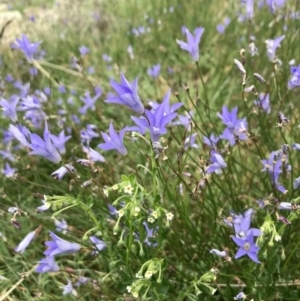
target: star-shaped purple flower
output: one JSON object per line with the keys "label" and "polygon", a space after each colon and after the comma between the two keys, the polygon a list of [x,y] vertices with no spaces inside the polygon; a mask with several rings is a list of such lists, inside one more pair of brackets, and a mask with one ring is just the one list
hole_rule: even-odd
{"label": "star-shaped purple flower", "polygon": [[237,259],[245,255],[246,255],[253,261],[257,263],[260,263],[257,256],[260,248],[254,243],[254,237],[252,231],[250,231],[247,237],[243,238],[244,239],[233,236],[231,236],[231,237],[237,245],[239,248],[235,256],[235,259]]}

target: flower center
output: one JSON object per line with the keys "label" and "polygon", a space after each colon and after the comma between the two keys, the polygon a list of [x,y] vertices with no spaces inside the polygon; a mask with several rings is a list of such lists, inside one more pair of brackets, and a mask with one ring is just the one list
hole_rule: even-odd
{"label": "flower center", "polygon": [[246,242],[243,246],[243,248],[245,251],[249,251],[251,246],[250,243]]}

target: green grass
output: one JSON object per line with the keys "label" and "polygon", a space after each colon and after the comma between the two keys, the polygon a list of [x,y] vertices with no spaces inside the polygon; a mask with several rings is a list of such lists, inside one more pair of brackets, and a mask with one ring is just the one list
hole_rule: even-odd
{"label": "green grass", "polygon": [[[288,62],[294,58],[299,65],[299,37],[298,20],[280,18],[272,15],[266,7],[256,11],[254,21],[241,23],[237,21],[238,1],[159,1],[114,1],[96,2],[90,20],[68,20],[67,26],[60,21],[50,33],[40,34],[37,40],[43,41],[41,48],[46,51],[45,60],[39,62],[39,77],[32,78],[28,72],[28,64],[18,50],[3,54],[2,78],[9,73],[24,83],[30,81],[31,91],[50,87],[52,92],[44,106],[52,132],[58,134],[61,129],[56,101],[62,97],[62,108],[66,110],[65,125],[71,128],[72,138],[67,144],[67,152],[63,158],[65,164],[84,156],[81,149],[79,131],[88,124],[97,124],[97,132],[106,131],[112,120],[118,130],[131,123],[131,112],[124,107],[103,103],[111,89],[109,78],[118,79],[121,70],[129,80],[139,77],[139,94],[144,104],[149,100],[161,101],[167,90],[172,89],[171,103],[184,102],[180,115],[191,109],[195,111],[193,132],[197,132],[198,149],[183,150],[183,143],[188,133],[180,126],[170,129],[163,143],[168,160],[155,160],[150,145],[140,138],[134,141],[128,133],[125,140],[129,156],[123,157],[115,152],[105,152],[106,164],[97,164],[92,168],[76,165],[77,173],[73,176],[68,175],[60,182],[49,175],[60,166],[39,157],[27,155],[26,150],[16,150],[18,175],[12,179],[1,177],[0,205],[2,239],[0,243],[0,275],[7,278],[0,281],[0,300],[131,300],[134,295],[127,292],[126,286],[136,286],[140,300],[232,300],[242,289],[250,300],[299,300],[299,292],[293,282],[299,279],[299,226],[298,213],[277,211],[275,205],[261,210],[255,200],[266,198],[271,201],[288,202],[299,197],[299,192],[292,188],[293,180],[298,177],[299,154],[291,150],[289,155],[293,173],[281,179],[289,193],[281,194],[273,187],[267,174],[262,172],[261,160],[285,143],[299,142],[299,128],[298,91],[287,91],[287,84],[290,74]],[[219,146],[228,166],[221,175],[213,175],[206,179],[205,189],[198,186],[210,156],[209,149],[202,143],[204,135],[221,134],[224,128],[216,113],[220,112],[224,103],[231,110],[237,105],[240,119],[247,116],[249,139],[231,147],[223,140]],[[233,229],[225,226],[223,219],[229,215],[230,209],[240,214],[252,206],[256,211],[251,227],[259,228],[271,218],[283,240],[270,247],[274,232],[266,233],[260,242],[260,266],[247,258],[235,260],[234,255],[237,249],[229,235],[234,235]],[[57,260],[61,269],[58,273],[36,274],[33,268],[42,257],[45,249],[43,242],[49,240],[48,230],[54,230],[53,213],[59,219],[65,218],[70,227],[65,239],[83,244],[84,248],[79,254],[60,255]],[[269,92],[272,112],[268,115],[259,110],[255,114],[253,102],[258,97],[248,93],[242,93],[241,75],[232,61],[240,58],[240,49],[246,49],[247,86],[254,84],[259,92]],[[175,39],[184,40],[181,30],[183,24],[191,30],[202,25],[205,29],[200,44],[199,69],[203,78],[203,86],[196,66],[187,53],[179,48]],[[81,117],[81,125],[76,125],[70,116],[77,113],[85,90],[92,92],[96,84],[101,86],[103,94],[96,104],[96,110]],[[107,206],[125,194],[120,187],[129,183],[136,189],[134,197],[123,196],[125,215],[120,221],[119,232],[115,234],[117,221],[109,217]],[[159,247],[153,248],[135,241],[135,233],[139,233],[142,242],[146,234],[143,223],[155,209],[161,214],[153,225],[159,227],[156,239]],[[274,74],[274,65],[268,61],[265,51],[265,40],[274,38],[283,34],[287,35],[276,52],[283,63]],[[74,283],[82,275],[92,278],[93,282],[79,288],[77,297],[70,295],[63,296],[60,287],[66,284],[68,278]],[[69,196],[68,200],[44,213],[34,212],[43,196]],[[96,234],[107,243],[107,249],[96,256],[91,255],[89,241],[81,238],[92,229],[91,234]],[[22,255],[13,253],[14,248],[28,232],[35,230],[40,224],[44,228]],[[151,267],[154,274],[149,282],[142,283],[135,275],[146,262],[143,272]],[[59,83],[78,92],[73,98],[74,106],[68,102],[69,94],[62,95],[56,90]],[[11,224],[12,215],[6,211],[10,206],[19,206],[21,215],[15,217],[22,228],[17,229]],[[233,261],[228,261],[208,253],[211,248],[222,250],[228,249]],[[162,70],[157,80],[147,76],[147,67],[161,63]],[[51,5],[46,1],[27,1],[13,4],[21,10],[28,6]],[[276,126],[279,110],[291,120],[287,127],[280,129]],[[226,17],[233,19],[222,36],[216,30],[216,26]],[[138,37],[129,33],[139,26],[149,27],[152,31]],[[251,34],[260,54],[251,58],[248,49]],[[85,72],[71,70],[70,61],[75,54]],[[264,76],[269,84],[269,88],[257,82],[252,74],[256,72]],[[287,13],[300,9],[296,1],[291,1],[282,12]],[[83,45],[90,47],[90,54],[81,59],[77,48]],[[276,220],[276,212],[292,221],[292,225],[285,225]],[[102,190],[122,182],[118,190],[111,189],[107,198]],[[3,92],[6,97],[17,91],[7,84]],[[20,119],[20,123],[26,124],[34,134],[43,132]],[[102,61],[102,54],[107,54],[113,58],[112,64]],[[167,225],[165,212],[172,212],[175,218]],[[83,189],[80,184],[91,178],[94,184]],[[8,129],[8,119],[0,118],[1,128]],[[129,45],[133,47],[134,59],[130,58],[126,50]],[[89,66],[95,67],[95,73],[87,76],[86,71]],[[94,149],[103,139],[98,138],[90,144]],[[93,12],[101,14],[99,20],[93,20]],[[142,210],[138,215],[133,214],[136,206]],[[163,12],[173,5],[174,13]],[[211,268],[220,270],[216,276],[211,272]],[[167,67],[173,68],[173,74],[168,74]],[[179,191],[179,184],[183,185],[183,195]],[[218,289],[218,294],[213,296],[212,289]],[[120,175],[132,175],[128,180]],[[12,292],[3,297],[11,287]],[[288,31],[282,30],[286,23]],[[123,207],[117,202],[118,210]],[[198,288],[203,294],[197,295]]]}

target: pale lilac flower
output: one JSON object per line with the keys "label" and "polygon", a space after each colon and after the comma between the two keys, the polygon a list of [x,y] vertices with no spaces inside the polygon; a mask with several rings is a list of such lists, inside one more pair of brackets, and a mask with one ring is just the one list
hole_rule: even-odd
{"label": "pale lilac flower", "polygon": [[15,97],[9,101],[3,98],[1,98],[0,103],[1,108],[2,106],[3,115],[9,118],[12,122],[16,122],[18,119],[16,110],[18,102],[19,102],[19,97]]}
{"label": "pale lilac flower", "polygon": [[83,57],[90,52],[89,48],[83,45],[84,46],[80,46],[79,49],[79,51],[82,57]]}
{"label": "pale lilac flower", "polygon": [[43,136],[44,140],[36,134],[30,134],[31,145],[30,143],[29,146],[32,150],[29,154],[32,155],[37,155],[45,157],[45,158],[54,163],[58,163],[61,161],[61,157],[58,151],[55,147],[53,143],[51,141],[51,135],[48,129],[48,126],[46,121],[45,123],[45,127]]}
{"label": "pale lilac flower", "polygon": [[290,71],[292,75],[291,79],[288,82],[288,89],[290,90],[294,89],[298,87],[300,87],[300,63],[299,66],[294,66],[290,67]]}
{"label": "pale lilac flower", "polygon": [[76,291],[73,287],[72,282],[68,279],[66,280],[68,281],[67,285],[62,286],[63,292],[62,294],[64,295],[71,294],[75,296],[77,296],[77,292]]}
{"label": "pale lilac flower", "polygon": [[251,230],[247,237],[243,238],[244,239],[233,236],[231,236],[231,237],[237,245],[239,248],[235,256],[235,259],[237,259],[245,255],[246,255],[253,261],[257,263],[260,263],[257,256],[259,254],[257,254],[260,248],[256,245],[255,245],[253,237],[253,232],[252,234]]}
{"label": "pale lilac flower", "polygon": [[102,57],[103,61],[110,62],[112,62],[112,57],[108,56],[107,54],[103,54]]}
{"label": "pale lilac flower", "polygon": [[191,135],[186,138],[184,142],[184,149],[186,150],[191,147],[192,148],[194,148],[198,149],[199,147],[197,143],[195,141],[196,137],[198,133],[195,133]]}
{"label": "pale lilac flower", "polygon": [[17,80],[14,84],[15,89],[16,88],[20,90],[18,91],[20,91],[18,97],[19,95],[22,99],[22,97],[26,97],[28,94],[30,90],[30,84],[29,82],[23,85],[22,82],[18,81]]}
{"label": "pale lilac flower", "polygon": [[68,241],[62,239],[52,232],[50,230],[50,236],[51,236],[53,240],[51,241],[46,241],[45,244],[48,248],[47,249],[43,254],[47,256],[54,256],[56,255],[70,253],[79,251],[81,249],[81,245],[77,243],[68,242]]}
{"label": "pale lilac flower", "polygon": [[226,28],[229,24],[231,21],[231,19],[227,17],[224,20],[224,22],[219,24],[216,26],[216,30],[221,34],[224,34]]}
{"label": "pale lilac flower", "polygon": [[241,292],[235,296],[234,299],[235,300],[244,300],[248,297],[242,292]]}
{"label": "pale lilac flower", "polygon": [[82,143],[86,143],[89,144],[92,139],[95,138],[99,137],[99,134],[94,131],[97,127],[98,126],[91,124],[89,124],[85,127],[87,128],[80,131],[80,135]]}
{"label": "pale lilac flower", "polygon": [[199,59],[199,42],[200,44],[201,37],[204,31],[204,28],[202,27],[198,28],[197,29],[194,36],[191,33],[187,28],[185,28],[185,32],[187,37],[187,43],[179,40],[176,40],[176,41],[182,49],[188,52],[192,58],[193,61],[197,62]]}
{"label": "pale lilac flower", "polygon": [[10,152],[12,151],[6,150],[0,150],[0,154],[2,157],[2,159],[6,159],[11,161],[12,162],[16,161],[15,160],[14,155]]}
{"label": "pale lilac flower", "polygon": [[8,74],[5,79],[6,81],[10,83],[14,81],[14,79],[12,75],[10,74]]}
{"label": "pale lilac flower", "polygon": [[246,118],[239,120],[238,121],[233,129],[227,128],[225,128],[223,132],[220,136],[221,140],[222,139],[228,140],[231,146],[235,145],[237,141],[243,141],[248,139],[247,130],[247,125]]}
{"label": "pale lilac flower", "polygon": [[82,276],[81,275],[78,279],[78,280],[75,285],[77,287],[78,287],[84,284],[90,280],[90,278]]}
{"label": "pale lilac flower", "polygon": [[66,89],[64,85],[62,84],[60,84],[58,88],[58,91],[63,94],[66,93]]}
{"label": "pale lilac flower", "polygon": [[21,39],[16,39],[16,40],[11,46],[12,48],[21,50],[29,63],[32,63],[34,59],[34,54],[36,54],[39,46],[41,43],[42,42],[32,43],[31,43],[25,34],[22,34],[22,35]]}
{"label": "pale lilac flower", "polygon": [[38,74],[38,69],[34,67],[31,67],[29,70],[30,75],[35,76],[39,75]]}
{"label": "pale lilac flower", "polygon": [[36,269],[36,272],[39,273],[56,272],[60,270],[59,266],[55,263],[55,261],[54,256],[47,256],[39,261],[39,265]]}
{"label": "pale lilac flower", "polygon": [[65,174],[69,172],[74,173],[76,172],[76,170],[72,165],[68,164],[65,164],[67,165],[61,167],[57,170],[52,173],[51,174],[52,177],[58,180],[61,180],[65,175]]}
{"label": "pale lilac flower", "polygon": [[3,173],[6,177],[10,178],[14,177],[15,173],[16,173],[17,169],[10,167],[9,163],[6,162],[5,164],[5,168],[3,169],[2,170],[2,175]]}
{"label": "pale lilac flower", "polygon": [[44,198],[40,201],[42,201],[43,205],[42,205],[38,207],[37,207],[36,211],[38,212],[42,212],[47,210],[51,207],[51,203],[47,202],[46,196],[44,194]]}
{"label": "pale lilac flower", "polygon": [[285,35],[283,35],[278,37],[273,40],[272,39],[268,39],[265,41],[267,50],[267,55],[270,61],[272,62],[276,62],[276,50],[279,46],[280,48],[280,43],[285,37]]}
{"label": "pale lilac flower", "polygon": [[104,250],[107,246],[105,242],[99,239],[95,236],[93,236],[89,237],[90,240],[95,246],[96,251],[92,252],[95,254],[97,254],[99,250],[100,251]]}
{"label": "pale lilac flower", "polygon": [[249,213],[245,212],[242,218],[237,221],[236,219],[233,225],[235,230],[235,232],[236,236],[240,238],[244,238],[249,235],[250,231],[251,231],[254,237],[262,235],[260,229],[254,228],[250,228],[251,218],[251,216],[253,211],[251,208],[251,214],[247,214]]}
{"label": "pale lilac flower", "polygon": [[214,173],[220,174],[222,173],[222,169],[227,167],[227,165],[223,158],[220,154],[215,151],[211,151],[211,155],[210,160],[211,164],[206,167],[206,173],[210,174],[211,173],[216,172]]}
{"label": "pale lilac flower", "polygon": [[155,247],[159,244],[158,243],[154,243],[148,239],[154,238],[156,231],[157,233],[158,227],[152,228],[154,229],[149,228],[148,224],[144,220],[143,224],[145,228],[146,232],[146,237],[144,241],[148,246]]}
{"label": "pale lilac flower", "polygon": [[269,96],[269,92],[268,94],[262,93],[260,93],[259,96],[259,100],[255,100],[254,103],[255,105],[259,107],[268,114],[271,112]]}
{"label": "pale lilac flower", "polygon": [[66,221],[63,219],[60,221],[56,219],[54,221],[56,228],[57,231],[61,232],[66,233],[68,229],[68,225]]}
{"label": "pale lilac flower", "polygon": [[230,129],[234,129],[236,125],[239,121],[238,117],[237,119],[237,114],[238,108],[236,107],[230,112],[226,106],[224,105],[223,104],[222,110],[222,114],[218,113],[217,114],[217,115],[222,121],[225,126]]}
{"label": "pale lilac flower", "polygon": [[50,138],[52,142],[54,147],[57,149],[60,154],[64,154],[66,152],[65,145],[65,143],[73,136],[67,135],[69,136],[65,136],[65,133],[63,129],[58,136],[52,135],[54,134],[50,134]]}
{"label": "pale lilac flower", "polygon": [[277,9],[282,7],[285,4],[286,0],[266,0],[266,4],[268,5],[270,10],[272,14],[276,14],[275,13]]}
{"label": "pale lilac flower", "polygon": [[87,154],[88,161],[89,160],[92,162],[105,162],[105,158],[99,153],[90,147],[86,147],[84,146],[82,147],[83,151]]}
{"label": "pale lilac flower", "polygon": [[177,103],[171,106],[170,107],[169,100],[169,91],[165,96],[163,102],[157,106],[155,110],[151,111],[145,109],[145,114],[148,118],[142,117],[138,118],[133,116],[131,118],[137,126],[131,127],[130,128],[131,131],[136,131],[142,133],[140,134],[145,134],[148,129],[151,137],[152,143],[159,141],[160,136],[167,133],[167,129],[166,128],[177,115],[174,111],[183,104]]}
{"label": "pale lilac flower", "polygon": [[123,140],[124,136],[127,131],[127,127],[123,128],[118,135],[114,128],[112,123],[110,123],[109,131],[109,135],[105,133],[101,132],[103,138],[105,142],[98,145],[98,147],[104,150],[116,150],[121,154],[125,156],[126,154],[127,156],[127,150],[125,146],[124,145]]}
{"label": "pale lilac flower", "polygon": [[246,5],[246,16],[249,21],[251,21],[253,19],[254,15],[254,0],[246,0],[245,7]]}
{"label": "pale lilac flower", "polygon": [[28,135],[31,135],[26,127],[18,126],[18,127],[11,124],[10,123],[9,129],[9,133],[23,145],[23,146],[28,147],[30,145],[27,139]]}
{"label": "pale lilac flower", "polygon": [[293,187],[295,190],[299,188],[300,184],[300,177],[299,177],[295,179],[293,183]]}
{"label": "pale lilac flower", "polygon": [[154,78],[158,77],[160,73],[161,67],[161,66],[162,65],[158,64],[153,66],[149,68],[148,67],[147,74],[150,76]]}
{"label": "pale lilac flower", "polygon": [[80,108],[78,110],[80,114],[86,114],[87,110],[90,109],[93,111],[95,110],[95,103],[101,95],[102,92],[101,89],[99,89],[94,97],[91,97],[89,92],[86,92],[84,96],[79,98],[84,102],[84,106]]}
{"label": "pale lilac flower", "polygon": [[278,207],[279,210],[292,210],[299,209],[300,207],[300,205],[293,205],[292,203],[288,202],[281,202]]}
{"label": "pale lilac flower", "polygon": [[35,230],[31,232],[26,235],[25,237],[15,249],[15,252],[23,254],[23,253],[34,238],[36,234],[36,230]]}
{"label": "pale lilac flower", "polygon": [[144,107],[142,103],[138,94],[138,79],[136,79],[131,83],[128,82],[123,73],[120,73],[120,75],[121,83],[117,83],[116,81],[112,80],[110,82],[111,85],[117,94],[109,97],[105,100],[105,102],[110,103],[114,103],[126,106],[132,110],[133,111],[139,114],[143,114],[144,112]]}
{"label": "pale lilac flower", "polygon": [[218,142],[221,139],[213,134],[211,134],[210,137],[203,136],[203,140],[204,144],[208,145],[209,146],[213,149],[216,149],[216,146]]}

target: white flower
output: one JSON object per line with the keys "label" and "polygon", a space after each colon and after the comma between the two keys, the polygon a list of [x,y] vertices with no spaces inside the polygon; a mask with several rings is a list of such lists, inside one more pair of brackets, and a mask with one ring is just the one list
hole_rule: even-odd
{"label": "white flower", "polygon": [[124,186],[124,192],[131,195],[133,191],[133,186],[132,188],[131,184],[127,184],[129,185]]}
{"label": "white flower", "polygon": [[172,212],[168,212],[166,215],[167,220],[170,221],[174,218],[174,216]]}
{"label": "white flower", "polygon": [[149,269],[145,274],[145,278],[147,279],[151,278],[153,274],[151,270],[150,272]]}

